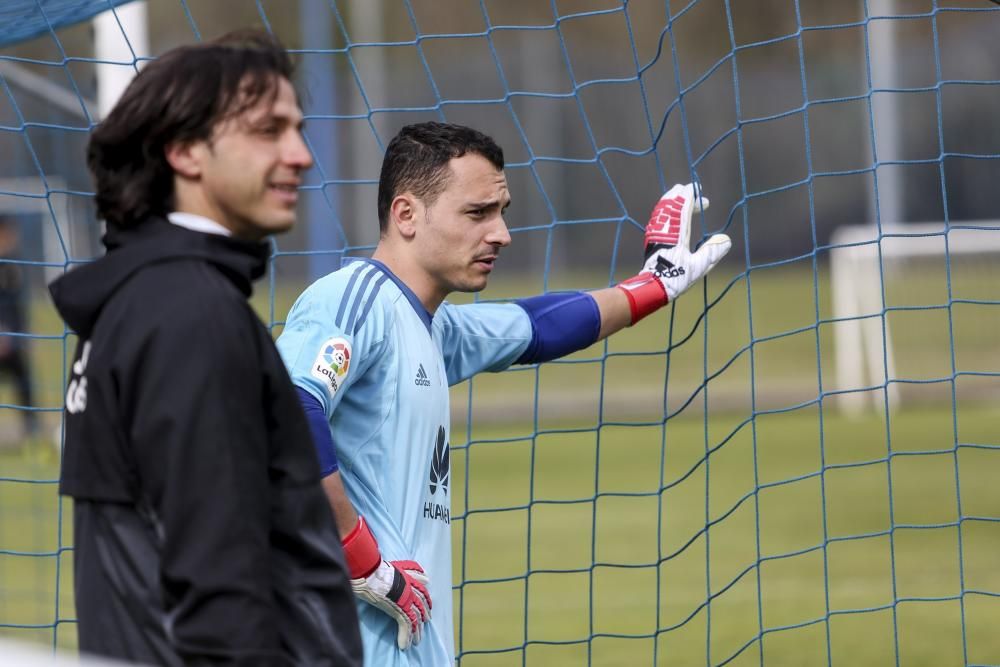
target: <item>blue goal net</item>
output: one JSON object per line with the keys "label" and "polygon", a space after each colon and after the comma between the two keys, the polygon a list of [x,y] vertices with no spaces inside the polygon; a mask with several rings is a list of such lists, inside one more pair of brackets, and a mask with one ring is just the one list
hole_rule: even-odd
{"label": "blue goal net", "polygon": [[424,120],[452,121],[485,130],[504,148],[513,204],[506,217],[512,236],[486,291],[454,299],[503,301],[550,291],[605,288],[633,275],[641,265],[643,227],[653,203],[672,183],[699,182],[712,206],[695,220],[692,243],[722,231],[734,238],[734,250],[709,278],[642,324],[559,361],[480,376],[452,389],[451,504],[456,652],[460,665],[1000,664],[1000,500],[993,481],[1000,459],[995,403],[1000,397],[999,207],[1000,8],[987,0],[732,1],[326,0],[219,2],[208,0],[9,0],[0,7],[0,479],[0,637],[74,649],[71,505],[57,495],[65,382],[76,341],[55,314],[44,288],[54,277],[102,252],[84,151],[89,133],[107,110],[107,91],[168,48],[254,25],[275,33],[294,55],[313,167],[302,186],[299,224],[276,240],[268,275],[257,287],[253,303],[276,337],[294,298],[314,279],[372,250],[378,239],[376,192],[383,148],[401,126]]}

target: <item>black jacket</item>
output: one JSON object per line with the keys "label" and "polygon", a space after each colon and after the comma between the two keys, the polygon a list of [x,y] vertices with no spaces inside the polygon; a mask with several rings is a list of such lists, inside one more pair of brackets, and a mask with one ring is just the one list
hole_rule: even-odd
{"label": "black jacket", "polygon": [[247,303],[252,283],[265,269],[269,246],[190,231],[155,218],[133,229],[106,235],[107,255],[56,280],[49,288],[60,314],[80,339],[67,393],[66,436],[60,490],[75,499],[75,582],[80,650],[149,664],[354,665],[362,662],[355,604],[331,510],[321,489],[317,456],[294,390],[266,328]]}

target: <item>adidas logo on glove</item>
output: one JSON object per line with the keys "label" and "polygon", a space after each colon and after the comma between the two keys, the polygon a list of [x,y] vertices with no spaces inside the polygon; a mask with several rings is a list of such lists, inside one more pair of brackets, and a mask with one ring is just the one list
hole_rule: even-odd
{"label": "adidas logo on glove", "polygon": [[663,257],[658,257],[656,261],[656,265],[654,273],[657,277],[666,278],[674,278],[685,275],[685,268],[677,266],[665,258]]}

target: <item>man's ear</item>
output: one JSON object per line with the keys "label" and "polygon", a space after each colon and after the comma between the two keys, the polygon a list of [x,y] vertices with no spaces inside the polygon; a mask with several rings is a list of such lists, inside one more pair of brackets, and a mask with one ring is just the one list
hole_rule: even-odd
{"label": "man's ear", "polygon": [[404,239],[410,239],[416,234],[416,225],[422,218],[424,214],[424,207],[422,202],[416,197],[410,193],[404,193],[395,197],[390,204],[389,213],[390,224],[394,225]]}
{"label": "man's ear", "polygon": [[185,178],[195,180],[202,175],[202,159],[204,152],[204,142],[198,141],[186,143],[174,142],[167,145],[164,150],[167,162],[178,175]]}

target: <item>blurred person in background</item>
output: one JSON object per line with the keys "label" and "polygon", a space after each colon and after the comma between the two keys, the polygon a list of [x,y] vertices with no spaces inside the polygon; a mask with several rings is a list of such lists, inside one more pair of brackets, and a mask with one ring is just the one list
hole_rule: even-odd
{"label": "blurred person in background", "polygon": [[66,432],[60,491],[74,499],[74,576],[80,650],[85,653],[156,665],[358,665],[362,659],[356,612],[333,516],[320,484],[319,467],[305,417],[268,331],[247,302],[254,280],[263,275],[271,251],[267,236],[290,230],[296,217],[297,189],[312,160],[301,133],[302,115],[291,81],[292,66],[283,47],[264,33],[242,32],[203,44],[174,49],[144,67],[91,137],[86,158],[95,181],[98,213],[107,222],[106,255],[57,279],[50,288],[59,313],[80,338],[66,396]]}
{"label": "blurred person in background", "polygon": [[20,242],[16,220],[12,217],[0,216],[0,374],[11,381],[15,390],[21,424],[20,437],[11,439],[14,443],[37,437],[39,431],[38,416],[34,406],[28,345],[25,336],[11,335],[28,331],[27,312],[27,290],[22,266],[16,261],[20,259]]}
{"label": "blurred person in background", "polygon": [[326,492],[336,515],[358,607],[367,666],[415,665],[442,666],[454,663],[450,518],[449,387],[483,371],[500,371],[513,364],[538,364],[578,351],[638,321],[673,300],[715,266],[732,245],[726,235],[711,236],[696,253],[688,250],[692,214],[708,205],[692,185],[676,185],[660,199],[645,230],[646,258],[641,272],[617,286],[592,292],[551,293],[507,304],[451,305],[444,300],[452,292],[477,292],[485,288],[496,261],[511,239],[503,216],[510,202],[502,150],[490,137],[466,126],[430,122],[404,127],[388,145],[381,170],[378,198],[380,239],[371,259],[354,262],[314,283],[297,299],[277,344],[297,387],[319,450]]}

